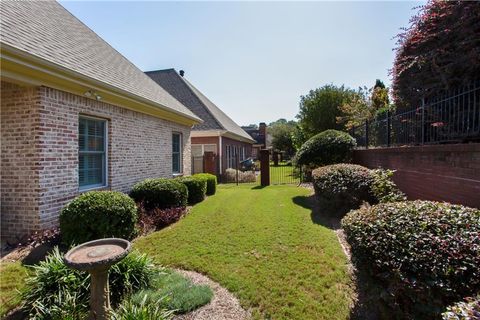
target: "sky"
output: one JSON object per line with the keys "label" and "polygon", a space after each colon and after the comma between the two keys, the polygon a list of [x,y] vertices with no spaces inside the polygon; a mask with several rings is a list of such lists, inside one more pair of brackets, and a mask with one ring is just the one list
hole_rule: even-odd
{"label": "sky", "polygon": [[388,71],[392,66],[394,58],[395,37],[408,23],[410,18],[416,11],[411,9],[420,2],[186,2],[61,1],[62,5],[143,71],[172,68],[185,71],[185,77],[219,107],[240,125],[274,121],[280,118],[293,119],[298,112],[300,96],[326,84],[345,85],[352,88],[363,86],[372,87],[376,79],[382,79],[387,85],[391,82]]}

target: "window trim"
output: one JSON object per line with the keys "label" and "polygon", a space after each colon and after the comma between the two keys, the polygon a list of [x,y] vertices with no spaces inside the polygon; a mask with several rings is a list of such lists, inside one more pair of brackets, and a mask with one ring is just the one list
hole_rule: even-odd
{"label": "window trim", "polygon": [[[172,175],[179,175],[183,174],[183,135],[181,132],[173,131],[172,134],[172,150],[171,148],[172,156],[172,165],[171,169],[172,171]],[[174,135],[178,135],[180,137],[179,142],[179,171],[177,172],[174,171],[173,160],[173,153],[174,155],[173,148],[173,137]]]}
{"label": "window trim", "polygon": [[[108,146],[109,136],[108,134],[109,130],[109,123],[108,119],[88,115],[80,114],[79,113],[78,120],[82,119],[88,119],[97,121],[101,121],[105,123],[104,134],[105,134],[104,139],[104,155],[105,159],[104,168],[104,182],[101,184],[90,185],[80,186],[79,176],[79,163],[77,168],[78,188],[79,192],[84,192],[99,189],[105,188],[109,186],[109,156],[108,158],[109,152]],[[79,158],[81,152],[78,146],[78,150],[77,159],[80,164]],[[78,132],[77,147],[80,134],[78,127]],[[89,153],[88,151],[84,153]],[[94,151],[90,153],[95,153]]]}

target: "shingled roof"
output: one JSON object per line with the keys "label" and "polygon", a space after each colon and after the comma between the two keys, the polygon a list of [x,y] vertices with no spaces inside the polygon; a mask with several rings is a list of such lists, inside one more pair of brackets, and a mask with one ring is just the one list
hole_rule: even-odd
{"label": "shingled roof", "polygon": [[200,119],[147,76],[139,69],[79,20],[71,14],[56,1],[1,1],[1,35],[0,40],[2,47],[9,46],[58,66],[95,80],[152,103],[153,105],[201,122]]}
{"label": "shingled roof", "polygon": [[201,118],[204,122],[193,126],[193,131],[218,130],[225,130],[245,140],[245,139],[253,143],[254,141],[248,133],[247,133],[220,109],[188,81],[177,73],[175,69],[167,69],[163,70],[151,71],[144,72],[180,102],[187,107],[195,114]]}

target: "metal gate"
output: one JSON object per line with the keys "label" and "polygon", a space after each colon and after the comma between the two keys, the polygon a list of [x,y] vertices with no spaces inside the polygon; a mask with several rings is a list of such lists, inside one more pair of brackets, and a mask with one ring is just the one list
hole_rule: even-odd
{"label": "metal gate", "polygon": [[293,166],[292,162],[287,160],[279,160],[274,153],[273,162],[271,154],[269,150],[260,150],[260,164],[261,168],[260,173],[260,177],[258,180],[262,186],[274,185],[289,184],[300,184],[302,180],[302,172],[300,167]]}
{"label": "metal gate", "polygon": [[270,183],[271,185],[292,184],[300,184],[301,178],[301,169],[293,166],[291,162],[287,161],[283,161],[276,164],[272,162],[269,163]]}

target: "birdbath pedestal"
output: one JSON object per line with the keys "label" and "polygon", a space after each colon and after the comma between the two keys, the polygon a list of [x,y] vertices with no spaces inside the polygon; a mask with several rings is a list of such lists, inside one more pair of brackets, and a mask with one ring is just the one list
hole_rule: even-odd
{"label": "birdbath pedestal", "polygon": [[65,264],[72,268],[89,272],[91,276],[90,297],[90,307],[89,320],[104,320],[108,319],[110,308],[108,273],[110,266],[122,260],[129,252],[131,248],[130,242],[126,240],[117,238],[106,238],[87,242],[73,248],[66,253],[64,257]]}

